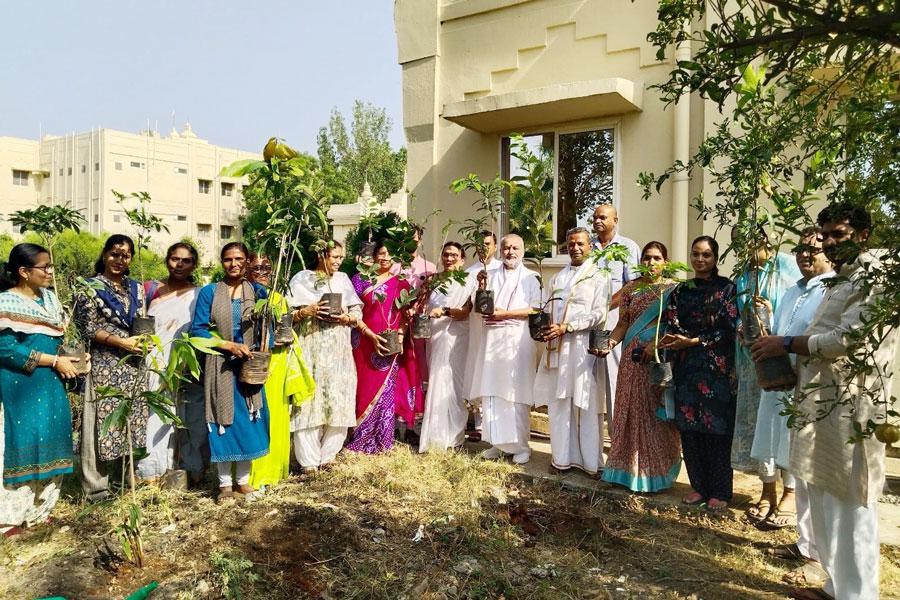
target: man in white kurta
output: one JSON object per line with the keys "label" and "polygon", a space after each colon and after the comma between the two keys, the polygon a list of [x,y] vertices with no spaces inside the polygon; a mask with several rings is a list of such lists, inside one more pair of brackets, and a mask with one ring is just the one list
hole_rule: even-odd
{"label": "man in white kurta", "polygon": [[565,470],[576,467],[594,476],[603,465],[602,446],[602,421],[604,410],[603,396],[594,374],[596,357],[588,353],[590,330],[604,321],[607,310],[608,275],[588,257],[591,245],[589,232],[582,227],[568,231],[567,242],[570,263],[553,278],[550,288],[559,300],[552,303],[552,323],[544,335],[547,342],[537,372],[534,397],[536,405],[548,405],[552,456],[551,463],[556,469]]}
{"label": "man in white kurta", "polygon": [[533,404],[534,364],[536,345],[529,335],[527,318],[533,307],[539,307],[541,302],[541,289],[537,273],[523,267],[524,244],[519,236],[510,234],[501,239],[501,254],[503,267],[493,272],[488,279],[486,288],[495,291],[495,313],[482,316],[482,327],[478,345],[473,348],[473,365],[472,380],[468,396],[476,402],[480,402],[482,411],[482,439],[492,445],[483,455],[485,459],[497,459],[503,454],[512,454],[514,463],[522,464],[530,460],[530,409]]}
{"label": "man in white kurta", "polygon": [[[445,293],[434,289],[428,297],[428,307],[431,320],[431,335],[427,353],[430,375],[420,436],[419,451],[442,450],[459,446],[463,444],[468,411],[463,399],[463,389],[469,331],[468,317],[470,304],[468,286],[449,280]],[[464,250],[455,242],[448,242],[442,250],[441,260],[445,271],[460,269],[464,262]]]}
{"label": "man in white kurta", "polygon": [[[818,217],[825,254],[833,263],[838,276],[828,290],[804,336],[770,336],[759,339],[752,347],[753,359],[757,360],[787,352],[798,355],[797,409],[810,416],[811,421],[793,432],[790,448],[790,472],[806,482],[815,548],[829,578],[824,587],[825,593],[842,600],[877,599],[879,583],[879,550],[877,505],[885,480],[885,446],[873,437],[849,443],[856,422],[864,428],[869,420],[884,421],[885,410],[891,408],[891,370],[896,352],[897,330],[888,330],[878,345],[869,348],[872,371],[850,379],[846,357],[853,349],[852,332],[859,328],[869,309],[883,291],[879,286],[866,284],[866,272],[878,272],[880,259],[873,253],[859,250],[866,244],[871,226],[870,216],[846,202],[825,207]],[[833,407],[830,413],[816,420],[817,412]]]}

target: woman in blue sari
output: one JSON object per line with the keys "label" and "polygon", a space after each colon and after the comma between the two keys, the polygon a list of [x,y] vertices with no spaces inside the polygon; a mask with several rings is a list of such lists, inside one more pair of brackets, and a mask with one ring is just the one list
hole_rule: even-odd
{"label": "woman in blue sari", "polygon": [[250,252],[241,242],[232,242],[224,246],[220,256],[225,274],[225,280],[204,286],[199,292],[190,332],[193,336],[212,338],[214,330],[222,340],[218,347],[222,354],[206,355],[203,376],[210,459],[217,466],[219,478],[218,502],[251,499],[255,490],[249,485],[252,460],[269,453],[269,418],[263,386],[240,383],[238,375],[243,360],[249,358],[252,350],[259,349],[260,337],[254,312],[257,299],[266,297],[265,287],[245,280]]}
{"label": "woman in blue sari", "polygon": [[62,380],[75,377],[74,359],[57,355],[64,328],[62,307],[51,289],[53,267],[48,251],[39,245],[24,243],[13,247],[0,279],[0,356],[0,402],[3,425],[1,445],[4,489],[0,490],[0,528],[6,529],[7,535],[18,532],[16,528],[46,521],[59,496],[62,476],[73,471],[71,417],[70,406]]}
{"label": "woman in blue sari", "polygon": [[602,477],[604,481],[623,486],[635,492],[657,492],[671,487],[680,470],[680,448],[678,431],[671,420],[674,415],[658,414],[662,400],[661,392],[651,385],[647,363],[654,357],[653,349],[660,314],[668,299],[668,293],[674,285],[671,281],[662,279],[658,274],[668,259],[667,249],[662,243],[653,241],[644,246],[641,255],[641,264],[650,269],[637,280],[629,283],[622,290],[619,320],[610,337],[609,350],[621,343],[624,347],[619,370],[619,382],[629,382],[616,388],[615,410],[611,431],[611,447]]}

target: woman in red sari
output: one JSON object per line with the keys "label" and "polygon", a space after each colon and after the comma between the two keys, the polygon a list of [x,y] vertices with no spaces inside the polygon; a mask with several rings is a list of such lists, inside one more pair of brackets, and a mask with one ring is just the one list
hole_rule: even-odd
{"label": "woman in red sari", "polygon": [[[358,379],[356,398],[357,424],[346,447],[351,450],[371,454],[389,450],[393,444],[395,420],[401,417],[411,429],[416,415],[423,412],[424,401],[411,339],[404,335],[407,323],[404,311],[397,308],[394,303],[403,290],[413,289],[399,274],[392,273],[393,261],[384,243],[377,243],[373,249],[372,255],[378,270],[376,281],[372,282],[357,273],[352,279],[355,290],[363,302],[363,317],[358,336],[355,331],[352,340]],[[378,335],[389,329],[400,330],[402,353],[386,357],[384,339]]]}

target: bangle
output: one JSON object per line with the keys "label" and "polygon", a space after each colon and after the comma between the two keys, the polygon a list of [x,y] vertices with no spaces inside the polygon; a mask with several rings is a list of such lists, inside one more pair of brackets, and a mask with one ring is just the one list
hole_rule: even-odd
{"label": "bangle", "polygon": [[59,356],[55,354],[51,365],[51,369],[55,369],[56,368]]}

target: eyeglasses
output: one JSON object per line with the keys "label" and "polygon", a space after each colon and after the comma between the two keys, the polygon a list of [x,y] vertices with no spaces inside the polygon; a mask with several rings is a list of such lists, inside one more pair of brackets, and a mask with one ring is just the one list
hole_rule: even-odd
{"label": "eyeglasses", "polygon": [[250,269],[253,273],[264,274],[268,274],[272,272],[272,268],[268,266],[255,266]]}
{"label": "eyeglasses", "polygon": [[52,265],[37,266],[33,266],[28,268],[35,269],[37,269],[42,271],[46,274],[50,274],[54,272],[55,268],[55,266],[51,264]]}

